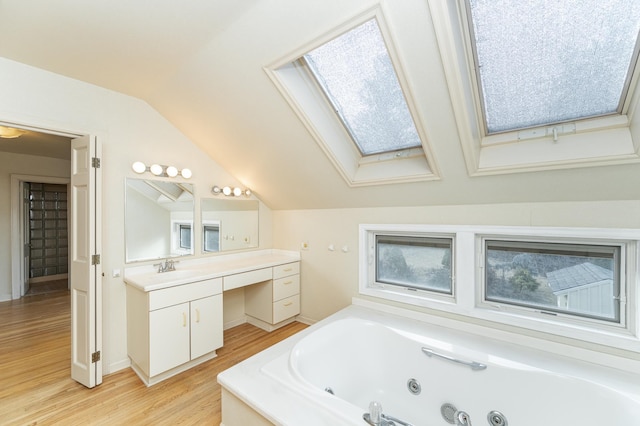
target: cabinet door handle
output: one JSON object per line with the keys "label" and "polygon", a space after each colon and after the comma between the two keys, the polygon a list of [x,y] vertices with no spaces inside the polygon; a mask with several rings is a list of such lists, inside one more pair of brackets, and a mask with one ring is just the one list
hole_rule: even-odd
{"label": "cabinet door handle", "polygon": [[199,309],[196,309],[196,323],[199,323],[200,321],[200,314]]}
{"label": "cabinet door handle", "polygon": [[289,306],[293,304],[293,302],[288,302],[284,304],[285,307]]}
{"label": "cabinet door handle", "polygon": [[185,312],[182,313],[183,319],[183,327],[186,327],[187,325],[187,317]]}

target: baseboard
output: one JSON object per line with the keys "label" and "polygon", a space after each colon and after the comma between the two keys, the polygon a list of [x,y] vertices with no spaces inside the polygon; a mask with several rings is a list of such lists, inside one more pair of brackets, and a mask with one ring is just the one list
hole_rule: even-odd
{"label": "baseboard", "polygon": [[108,371],[103,372],[104,375],[107,375],[112,374],[130,367],[131,363],[129,359],[127,358],[126,360],[122,360],[118,362],[112,363],[108,365]]}
{"label": "baseboard", "polygon": [[241,325],[247,322],[247,320],[246,316],[243,318],[239,319],[225,323],[224,322],[223,329],[225,330]]}
{"label": "baseboard", "polygon": [[317,321],[317,320],[302,316],[298,315],[296,318],[296,321],[308,325],[312,325],[319,321]]}

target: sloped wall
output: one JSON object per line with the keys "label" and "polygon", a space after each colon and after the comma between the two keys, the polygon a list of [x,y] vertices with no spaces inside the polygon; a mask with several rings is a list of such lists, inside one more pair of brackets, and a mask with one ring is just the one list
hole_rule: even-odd
{"label": "sloped wall", "polygon": [[[136,177],[130,166],[137,159],[149,163],[172,164],[180,169],[186,167],[192,169],[196,200],[210,195],[210,188],[215,184],[234,185],[238,182],[146,103],[141,100],[15,62],[0,57],[0,121],[77,134],[96,134],[102,143],[103,203],[103,242],[102,261],[104,274],[103,281],[103,347],[105,374],[127,366],[126,333],[125,285],[121,277],[113,277],[113,270],[123,270],[125,266],[124,244],[124,183],[126,177]],[[271,248],[271,210],[260,204],[260,248]],[[3,279],[10,269],[2,263],[0,279],[0,294],[10,293],[10,279]],[[6,230],[5,217],[8,213],[5,207],[0,207],[0,225]],[[8,249],[3,238],[0,244],[0,254],[5,260]],[[0,179],[0,195],[7,193],[4,175]],[[34,161],[34,167],[39,167],[40,174],[48,172],[46,166],[38,166]],[[199,214],[199,203],[196,203],[196,218]],[[69,165],[63,175],[69,176]],[[230,312],[239,311],[232,305]],[[236,297],[237,304],[244,300]],[[4,174],[4,163],[0,163]]]}

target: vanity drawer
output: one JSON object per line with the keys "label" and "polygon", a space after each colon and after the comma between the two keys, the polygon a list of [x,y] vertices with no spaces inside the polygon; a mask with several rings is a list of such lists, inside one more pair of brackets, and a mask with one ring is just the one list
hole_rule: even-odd
{"label": "vanity drawer", "polygon": [[283,299],[273,303],[273,323],[275,324],[285,320],[299,314],[300,310],[300,298],[299,294]]}
{"label": "vanity drawer", "polygon": [[273,279],[276,279],[292,275],[299,274],[299,262],[295,262],[286,264],[273,267]]}
{"label": "vanity drawer", "polygon": [[163,289],[148,292],[149,302],[149,309],[150,311],[199,299],[213,295],[222,293],[222,278],[216,278],[187,284],[170,287]]}
{"label": "vanity drawer", "polygon": [[290,276],[273,280],[273,301],[277,301],[297,294],[300,292],[300,277],[301,276],[297,275]]}
{"label": "vanity drawer", "polygon": [[225,291],[265,281],[272,279],[272,268],[265,268],[246,272],[223,277],[223,286]]}

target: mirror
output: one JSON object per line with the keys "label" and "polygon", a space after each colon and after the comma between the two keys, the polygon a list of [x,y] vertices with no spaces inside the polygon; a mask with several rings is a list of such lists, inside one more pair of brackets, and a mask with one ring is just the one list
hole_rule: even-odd
{"label": "mirror", "polygon": [[205,254],[233,250],[237,250],[258,247],[259,202],[255,200],[224,198],[202,198],[201,203],[202,233],[203,246],[201,251]]}
{"label": "mirror", "polygon": [[125,194],[125,262],[129,262],[177,257],[194,254],[192,231],[194,220],[194,206],[193,185],[186,183],[126,178]]}

